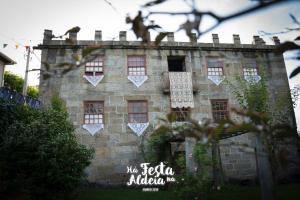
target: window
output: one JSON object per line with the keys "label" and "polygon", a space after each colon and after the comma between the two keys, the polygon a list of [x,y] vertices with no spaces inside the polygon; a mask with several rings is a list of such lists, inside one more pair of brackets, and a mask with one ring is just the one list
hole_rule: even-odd
{"label": "window", "polygon": [[139,76],[147,75],[146,74],[146,67],[145,56],[129,56],[127,57],[128,71],[128,75]]}
{"label": "window", "polygon": [[223,62],[218,58],[208,58],[207,60],[208,76],[220,76],[224,75],[223,70]]}
{"label": "window", "polygon": [[103,57],[99,57],[95,58],[95,59],[91,61],[86,63],[85,68],[85,74],[88,75],[92,76],[92,75],[96,76],[98,75],[102,75],[103,73]]}
{"label": "window", "polygon": [[144,123],[148,122],[148,110],[147,101],[130,101],[129,100],[128,105],[129,123]]}
{"label": "window", "polygon": [[103,120],[104,106],[104,102],[102,101],[86,101],[88,102],[84,102],[84,123],[87,124],[103,124]]}
{"label": "window", "polygon": [[183,56],[168,56],[168,68],[169,72],[182,72],[186,71],[185,68],[185,57]]}
{"label": "window", "polygon": [[171,112],[175,114],[176,118],[176,121],[186,121],[186,119],[190,117],[190,109],[188,108],[170,108],[172,109]]}
{"label": "window", "polygon": [[258,75],[258,71],[255,60],[254,62],[249,62],[244,64],[243,70],[244,76],[256,76]]}
{"label": "window", "polygon": [[229,118],[228,105],[228,100],[211,100],[212,107],[212,111],[213,119],[215,122],[221,122],[219,121],[225,120]]}

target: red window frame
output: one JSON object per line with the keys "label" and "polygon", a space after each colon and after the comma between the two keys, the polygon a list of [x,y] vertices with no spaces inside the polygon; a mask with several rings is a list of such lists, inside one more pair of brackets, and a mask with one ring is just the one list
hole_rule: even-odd
{"label": "red window frame", "polygon": [[229,119],[228,102],[228,100],[226,99],[211,99],[212,112],[213,120],[216,122],[218,122]]}
{"label": "red window frame", "polygon": [[104,101],[84,101],[84,124],[104,124]]}
{"label": "red window frame", "polygon": [[87,75],[92,76],[92,75],[96,76],[103,75],[104,60],[103,56],[99,56],[97,57],[91,61],[87,62],[85,65],[85,75]]}
{"label": "red window frame", "polygon": [[190,108],[171,108],[171,113],[174,113],[176,116],[176,121],[186,121],[186,119],[190,118],[191,110]]}
{"label": "red window frame", "polygon": [[144,55],[128,55],[127,58],[127,74],[130,75],[138,76],[142,76],[147,74],[146,69],[146,56]]}
{"label": "red window frame", "polygon": [[147,123],[148,121],[148,104],[147,100],[137,100],[133,101],[128,101],[128,119],[129,123]]}
{"label": "red window frame", "polygon": [[222,60],[221,61],[219,57],[208,57],[206,58],[207,66],[207,75],[210,76],[220,76],[224,75],[224,64]]}

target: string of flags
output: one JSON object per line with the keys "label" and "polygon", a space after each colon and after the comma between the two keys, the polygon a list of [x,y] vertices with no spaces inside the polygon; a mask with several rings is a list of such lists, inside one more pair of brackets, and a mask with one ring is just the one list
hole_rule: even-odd
{"label": "string of flags", "polygon": [[[24,45],[24,46],[19,44],[15,44],[14,47],[16,49],[17,49],[21,46],[26,48],[27,51],[29,47],[30,49],[30,46],[28,45]],[[1,45],[3,49],[11,45],[8,45],[10,44],[5,43],[1,44]]]}

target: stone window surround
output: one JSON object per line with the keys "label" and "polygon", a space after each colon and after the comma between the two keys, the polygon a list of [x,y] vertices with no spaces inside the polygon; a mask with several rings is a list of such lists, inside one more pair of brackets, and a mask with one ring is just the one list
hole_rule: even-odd
{"label": "stone window surround", "polygon": [[[98,56],[94,59],[90,61],[85,64],[85,75],[103,75],[104,73],[104,57],[101,55]],[[93,70],[89,71],[87,71],[87,68],[93,68]],[[96,71],[95,68],[99,68],[99,71]],[[87,66],[87,65],[91,65],[92,66]]]}
{"label": "stone window surround", "polygon": [[[84,124],[100,124],[104,124],[104,101],[85,101],[83,102],[84,106],[84,111],[83,120]],[[91,105],[95,104],[99,104],[100,106],[99,108],[103,111],[98,112],[96,110],[96,113],[90,112],[86,110],[88,104],[92,104]],[[95,120],[96,117],[97,122],[94,121],[91,123],[91,116],[93,116],[93,118],[92,120]],[[87,118],[87,122],[86,120]]]}
{"label": "stone window surround", "polygon": [[[212,117],[215,122],[218,122],[225,119],[229,119],[229,108],[228,99],[210,99],[212,112]],[[214,106],[217,102],[218,103],[220,108],[220,105],[226,108],[224,109],[215,109]]]}
{"label": "stone window surround", "polygon": [[[149,122],[148,113],[148,101],[146,100],[127,100],[127,102],[128,108],[127,106],[128,112],[128,122],[131,123],[145,123]],[[135,103],[145,103],[145,107],[142,108],[145,109],[145,112],[135,112],[130,110],[133,108],[133,107]],[[132,117],[130,116],[132,115],[134,116],[135,114],[138,115],[145,115],[141,118],[145,118],[147,120],[138,121],[140,120],[134,121],[130,120],[135,117]],[[140,118],[142,117],[137,117]]]}
{"label": "stone window surround", "polygon": [[[219,76],[223,76],[224,74],[224,63],[221,59],[220,61],[221,58],[217,56],[207,56],[206,58],[207,74],[209,76],[216,76],[216,74],[211,74],[214,72],[220,72],[218,73],[222,72],[221,73],[220,75],[219,73]],[[217,58],[218,64],[220,66],[215,67],[217,66],[209,66],[209,61],[210,59],[214,59],[216,60]],[[215,69],[212,71],[209,69],[211,69]],[[218,70],[216,71],[215,70],[216,68]]]}
{"label": "stone window surround", "polygon": [[[142,54],[144,55],[139,55],[133,54],[131,55],[127,55],[127,75],[140,76],[138,75],[142,76],[146,76],[147,74],[147,64],[146,55]],[[141,66],[135,66],[137,65],[130,66],[130,65],[129,61],[130,62],[129,58],[132,58],[135,57],[143,58],[144,62],[143,60],[144,63],[143,64],[145,65]],[[139,68],[137,67],[142,68],[144,68],[144,71],[138,71],[141,72],[145,72],[142,74],[131,74],[130,72],[130,68]]]}

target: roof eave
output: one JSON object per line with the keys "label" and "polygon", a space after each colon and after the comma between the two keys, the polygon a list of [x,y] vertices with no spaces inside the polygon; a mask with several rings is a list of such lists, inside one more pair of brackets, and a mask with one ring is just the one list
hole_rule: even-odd
{"label": "roof eave", "polygon": [[4,62],[5,65],[12,65],[16,64],[16,62],[4,54],[0,52],[0,60]]}

